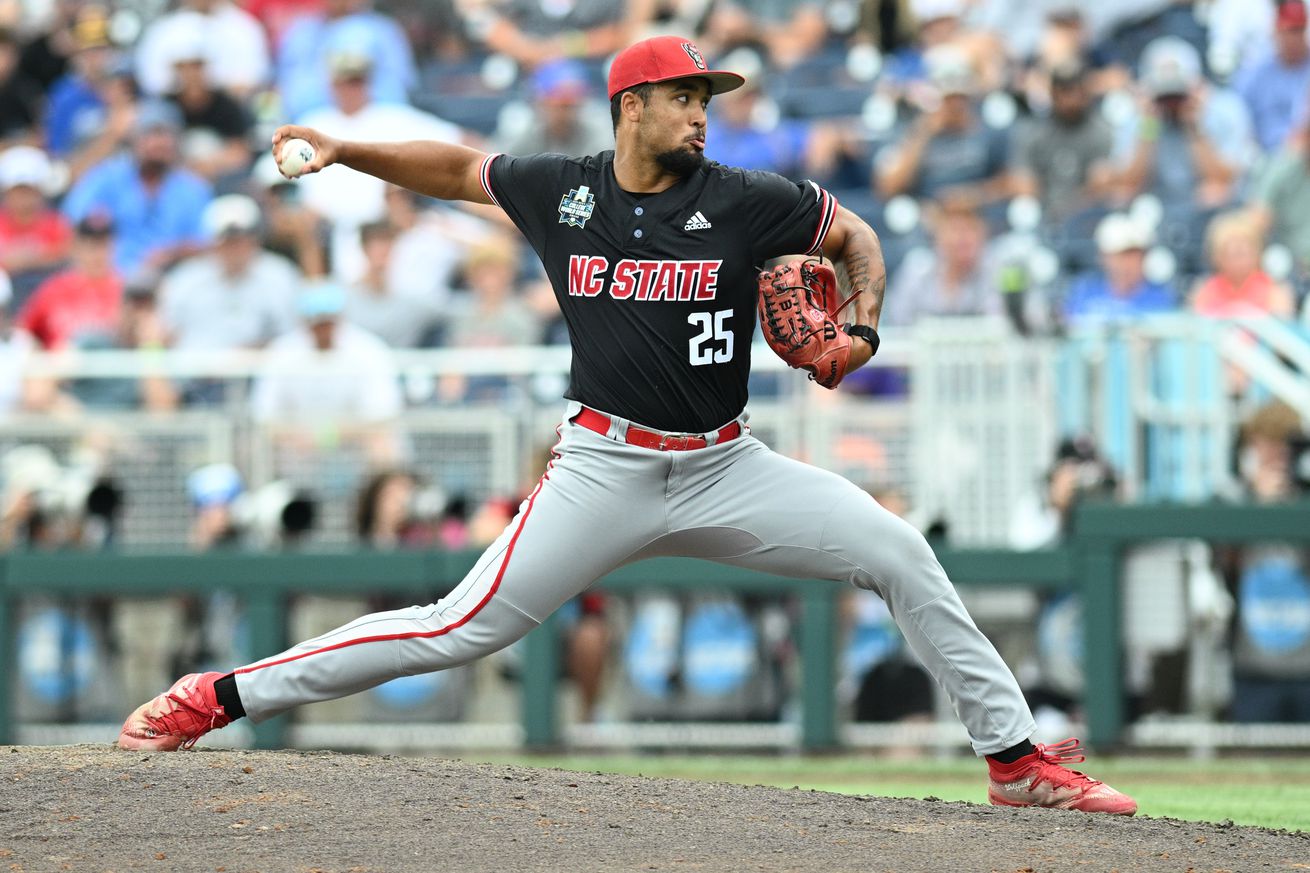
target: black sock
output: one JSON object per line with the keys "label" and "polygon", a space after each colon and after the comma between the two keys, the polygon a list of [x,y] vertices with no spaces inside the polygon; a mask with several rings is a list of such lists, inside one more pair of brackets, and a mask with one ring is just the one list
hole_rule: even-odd
{"label": "black sock", "polygon": [[1003,764],[1012,764],[1020,758],[1033,753],[1035,749],[1032,743],[1027,739],[1018,744],[1002,751],[986,756]]}
{"label": "black sock", "polygon": [[217,701],[224,709],[225,713],[230,719],[234,720],[244,717],[246,713],[240,699],[237,689],[234,674],[228,674],[215,681],[214,687]]}

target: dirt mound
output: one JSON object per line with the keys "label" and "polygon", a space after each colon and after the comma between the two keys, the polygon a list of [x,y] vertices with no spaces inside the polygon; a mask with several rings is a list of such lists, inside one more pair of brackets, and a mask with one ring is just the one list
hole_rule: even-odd
{"label": "dirt mound", "polygon": [[161,754],[119,752],[102,746],[0,747],[0,870],[385,871],[784,870],[788,871],[1097,870],[1246,870],[1269,866],[1280,870],[1310,862],[1310,834],[1144,818],[1127,819],[1040,810],[1007,810],[966,804],[854,797],[817,792],[462,763],[448,760],[320,753],[207,751]]}

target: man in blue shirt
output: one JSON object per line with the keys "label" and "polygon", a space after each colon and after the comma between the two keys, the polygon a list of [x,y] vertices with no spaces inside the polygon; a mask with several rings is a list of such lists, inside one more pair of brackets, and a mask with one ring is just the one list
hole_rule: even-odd
{"label": "man in blue shirt", "polygon": [[1011,188],[1008,133],[985,125],[974,106],[978,75],[968,57],[951,46],[938,46],[925,55],[932,83],[941,96],[939,108],[921,114],[904,138],[877,160],[876,190],[881,197],[888,199],[903,194],[925,199],[963,201],[977,209],[1008,197]]}
{"label": "man in blue shirt", "polygon": [[71,31],[75,50],[71,58],[71,70],[52,85],[48,100],[45,126],[48,151],[57,156],[65,157],[71,154],[82,141],[95,134],[105,124],[106,106],[101,91],[114,70],[116,58],[109,36],[109,25],[102,9],[87,6],[78,16]]}
{"label": "man in blue shirt", "polygon": [[298,17],[284,34],[277,51],[277,87],[283,103],[281,115],[296,119],[311,110],[329,106],[332,102],[328,58],[335,54],[365,55],[371,62],[371,99],[378,103],[407,103],[409,93],[417,84],[418,75],[409,43],[397,22],[383,14],[366,9],[362,0],[327,0],[322,14]]}
{"label": "man in blue shirt", "polygon": [[1108,216],[1097,226],[1096,239],[1101,256],[1102,268],[1100,272],[1084,275],[1074,282],[1066,297],[1063,309],[1066,322],[1071,324],[1126,320],[1150,314],[1175,311],[1177,305],[1176,296],[1170,288],[1146,278],[1144,272],[1145,251],[1149,242],[1149,233],[1128,215],[1116,213]]}
{"label": "man in blue shirt", "polygon": [[1307,10],[1303,0],[1283,0],[1277,7],[1272,53],[1243,66],[1235,78],[1234,87],[1249,108],[1256,136],[1261,148],[1267,152],[1275,151],[1283,145],[1294,124],[1304,119],[1310,90],[1310,48],[1306,39]]}
{"label": "man in blue shirt", "polygon": [[177,137],[182,125],[179,111],[169,103],[150,101],[139,105],[133,131],[131,153],[117,155],[93,167],[75,184],[64,200],[63,210],[74,223],[94,212],[110,215],[118,230],[114,253],[115,266],[121,275],[132,278],[146,272],[160,272],[182,257],[199,250],[205,241],[200,215],[213,196],[209,183],[179,165]]}

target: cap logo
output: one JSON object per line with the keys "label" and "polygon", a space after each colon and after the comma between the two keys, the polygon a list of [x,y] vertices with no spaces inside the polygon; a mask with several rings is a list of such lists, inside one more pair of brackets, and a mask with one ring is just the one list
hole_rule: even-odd
{"label": "cap logo", "polygon": [[708,70],[702,54],[696,46],[690,43],[682,43],[681,47],[693,62],[698,69],[704,71]]}

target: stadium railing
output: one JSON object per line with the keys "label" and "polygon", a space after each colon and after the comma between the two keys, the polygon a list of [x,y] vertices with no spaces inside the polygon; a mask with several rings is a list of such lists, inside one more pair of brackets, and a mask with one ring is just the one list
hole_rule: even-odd
{"label": "stadium railing", "polygon": [[[938,555],[951,579],[964,588],[981,586],[1078,591],[1083,599],[1085,706],[1090,743],[1105,748],[1135,738],[1153,745],[1215,742],[1218,733],[1198,741],[1185,729],[1170,735],[1167,726],[1151,725],[1126,734],[1120,561],[1128,548],[1143,541],[1182,538],[1229,544],[1274,541],[1310,546],[1310,503],[1267,505],[1088,504],[1076,510],[1072,537],[1062,549],[1024,552],[938,548]],[[287,646],[287,604],[292,593],[350,593],[450,590],[477,558],[472,552],[350,553],[183,555],[13,553],[0,559],[0,669],[0,743],[13,741],[12,705],[15,669],[14,608],[20,598],[35,595],[162,596],[230,589],[246,606],[254,649],[263,655]],[[648,589],[721,590],[796,597],[800,603],[799,646],[802,664],[800,733],[788,744],[811,752],[836,747],[843,741],[835,700],[836,600],[843,586],[807,580],[784,579],[697,561],[665,559],[640,563],[613,573],[602,582],[608,590],[623,594]],[[551,619],[527,636],[522,679],[522,741],[529,748],[556,748],[563,742],[557,708],[557,626]],[[254,727],[254,743],[264,748],[285,746],[288,723],[279,717]],[[1276,745],[1310,740],[1303,729],[1295,736],[1269,735]]]}

